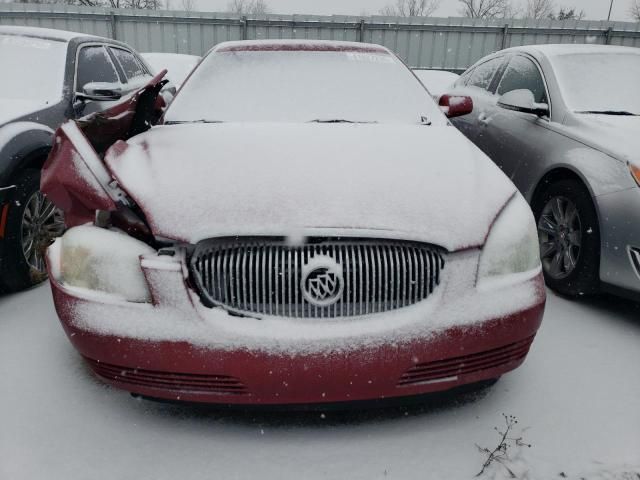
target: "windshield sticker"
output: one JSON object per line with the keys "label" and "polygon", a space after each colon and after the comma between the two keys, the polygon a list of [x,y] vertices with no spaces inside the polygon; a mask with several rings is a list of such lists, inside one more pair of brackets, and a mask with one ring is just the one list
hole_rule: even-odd
{"label": "windshield sticker", "polygon": [[394,61],[392,57],[387,54],[359,53],[361,52],[346,52],[347,58],[351,61],[392,64]]}

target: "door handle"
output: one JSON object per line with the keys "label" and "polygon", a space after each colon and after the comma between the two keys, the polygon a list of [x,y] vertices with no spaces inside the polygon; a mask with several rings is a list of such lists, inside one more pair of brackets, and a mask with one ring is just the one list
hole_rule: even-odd
{"label": "door handle", "polygon": [[478,123],[479,123],[484,126],[488,126],[491,121],[491,118],[487,116],[483,111],[478,117]]}

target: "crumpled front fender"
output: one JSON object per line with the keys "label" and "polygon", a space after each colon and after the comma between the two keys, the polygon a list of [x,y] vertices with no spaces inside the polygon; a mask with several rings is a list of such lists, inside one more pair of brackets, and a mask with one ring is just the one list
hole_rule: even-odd
{"label": "crumpled front fender", "polygon": [[56,131],[52,149],[42,171],[41,190],[53,203],[65,213],[65,222],[69,228],[92,221],[96,211],[115,211],[121,206],[131,206],[131,202],[124,191],[120,189],[102,160],[106,151],[113,145],[145,131],[160,120],[166,102],[158,100],[162,87],[168,82],[163,79],[166,69],[153,78],[147,85],[110,109],[92,114],[75,121],[66,122]]}

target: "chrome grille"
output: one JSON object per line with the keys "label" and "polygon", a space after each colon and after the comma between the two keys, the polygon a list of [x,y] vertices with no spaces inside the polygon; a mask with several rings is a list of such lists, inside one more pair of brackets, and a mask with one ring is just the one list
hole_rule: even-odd
{"label": "chrome grille", "polygon": [[[409,306],[426,299],[439,285],[445,262],[444,251],[438,247],[416,242],[360,239],[310,239],[304,245],[292,246],[279,239],[233,239],[204,240],[198,244],[190,260],[191,279],[204,304],[209,307],[220,306],[234,313],[250,315],[255,314],[302,318],[344,317],[379,313]],[[332,305],[320,306],[310,303],[302,292],[303,271],[310,260],[320,256],[332,259],[341,269],[342,291]]]}

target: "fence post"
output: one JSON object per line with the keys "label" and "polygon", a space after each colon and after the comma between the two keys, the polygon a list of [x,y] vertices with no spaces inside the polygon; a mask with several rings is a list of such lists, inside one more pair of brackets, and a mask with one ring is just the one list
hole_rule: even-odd
{"label": "fence post", "polygon": [[611,39],[613,31],[613,27],[609,27],[605,32],[605,39],[606,45],[610,45],[611,43]]}
{"label": "fence post", "polygon": [[110,23],[111,29],[112,39],[117,40],[117,17],[114,11],[110,11]]}
{"label": "fence post", "polygon": [[502,33],[502,44],[501,49],[503,49],[507,48],[507,39],[509,32],[509,25],[508,23],[504,25]]}
{"label": "fence post", "polygon": [[242,16],[241,20],[242,24],[242,40],[247,40],[248,38],[248,20],[247,16]]}
{"label": "fence post", "polygon": [[359,26],[359,42],[364,42],[365,40],[365,30],[366,26],[365,21],[364,19],[361,19]]}

